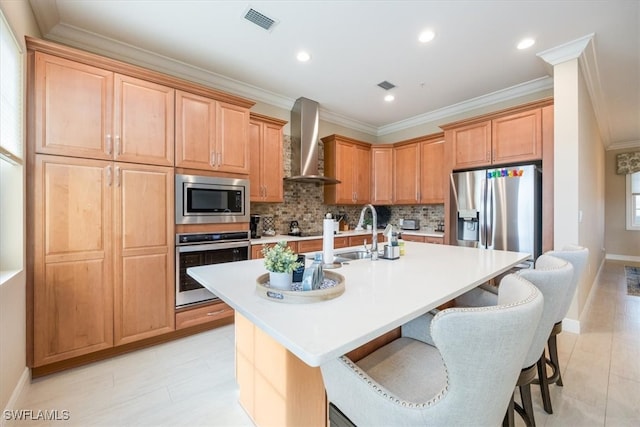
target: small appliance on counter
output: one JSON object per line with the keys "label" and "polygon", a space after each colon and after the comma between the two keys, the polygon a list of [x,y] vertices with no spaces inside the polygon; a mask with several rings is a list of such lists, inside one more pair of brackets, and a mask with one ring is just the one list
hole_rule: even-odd
{"label": "small appliance on counter", "polygon": [[263,215],[261,219],[262,219],[263,227],[263,235],[268,236],[273,236],[276,234],[275,227],[275,221],[273,216],[271,215]]}
{"label": "small appliance on counter", "polygon": [[290,222],[290,230],[288,234],[288,235],[295,236],[301,236],[301,231],[299,227],[299,224],[297,220],[294,220]]}
{"label": "small appliance on counter", "polygon": [[420,228],[420,221],[416,219],[404,219],[402,222],[401,228],[404,230],[419,230]]}
{"label": "small appliance on counter", "polygon": [[260,238],[262,234],[262,230],[259,226],[260,220],[260,215],[252,214],[250,216],[250,226],[251,238]]}
{"label": "small appliance on counter", "polygon": [[444,221],[439,221],[437,225],[437,226],[434,231],[437,232],[444,232]]}

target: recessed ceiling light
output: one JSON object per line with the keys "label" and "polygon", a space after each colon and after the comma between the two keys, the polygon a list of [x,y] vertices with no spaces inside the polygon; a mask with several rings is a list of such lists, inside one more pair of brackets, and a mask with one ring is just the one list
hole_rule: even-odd
{"label": "recessed ceiling light", "polygon": [[525,38],[518,43],[517,48],[520,50],[526,49],[534,45],[535,44],[535,40],[531,38]]}
{"label": "recessed ceiling light", "polygon": [[297,60],[301,62],[305,62],[309,61],[311,57],[309,53],[305,51],[300,51],[296,56]]}
{"label": "recessed ceiling light", "polygon": [[426,43],[434,39],[435,35],[435,33],[431,30],[426,30],[419,34],[418,40],[422,43]]}
{"label": "recessed ceiling light", "polygon": [[389,94],[385,96],[384,99],[386,102],[390,102],[394,100],[396,98],[391,94]]}

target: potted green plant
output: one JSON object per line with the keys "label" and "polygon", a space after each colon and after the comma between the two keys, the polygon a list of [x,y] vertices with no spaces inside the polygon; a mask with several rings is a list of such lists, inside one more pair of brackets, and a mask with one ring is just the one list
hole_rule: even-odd
{"label": "potted green plant", "polygon": [[270,287],[286,290],[291,289],[293,271],[297,268],[303,265],[297,261],[297,255],[287,245],[287,241],[281,241],[272,246],[264,246],[262,250],[265,268],[269,271]]}

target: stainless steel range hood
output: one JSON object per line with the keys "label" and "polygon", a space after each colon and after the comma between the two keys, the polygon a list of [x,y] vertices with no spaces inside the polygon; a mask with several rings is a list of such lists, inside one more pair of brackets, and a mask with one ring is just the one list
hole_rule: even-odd
{"label": "stainless steel range hood", "polygon": [[341,183],[334,178],[324,176],[319,174],[319,160],[318,156],[319,146],[318,138],[319,128],[319,104],[315,101],[302,97],[296,100],[291,112],[291,134],[292,138],[291,161],[291,177],[284,178],[284,180],[297,182],[331,184]]}

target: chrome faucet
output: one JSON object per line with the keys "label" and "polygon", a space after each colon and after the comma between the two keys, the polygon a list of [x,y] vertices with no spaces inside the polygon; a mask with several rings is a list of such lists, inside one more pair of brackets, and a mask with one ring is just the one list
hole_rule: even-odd
{"label": "chrome faucet", "polygon": [[[371,258],[373,260],[378,260],[378,251],[377,228],[377,214],[375,209],[373,205],[368,204],[363,207],[361,212],[358,224],[356,229],[361,229],[364,222],[364,216],[367,209],[371,209],[372,219],[372,235]],[[365,247],[366,249],[366,242]]]}

